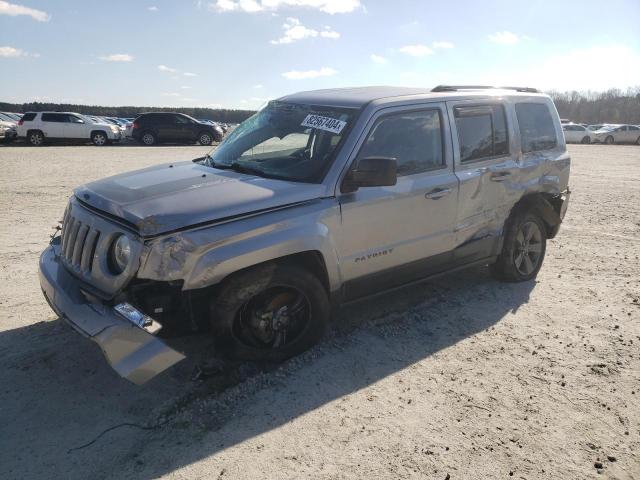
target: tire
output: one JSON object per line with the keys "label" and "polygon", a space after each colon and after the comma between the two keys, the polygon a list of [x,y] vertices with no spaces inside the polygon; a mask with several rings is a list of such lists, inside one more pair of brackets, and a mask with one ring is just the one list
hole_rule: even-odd
{"label": "tire", "polygon": [[507,222],[503,248],[496,262],[491,267],[491,274],[498,280],[509,282],[521,282],[530,280],[536,277],[542,265],[546,250],[546,241],[547,237],[546,226],[539,216],[533,211],[515,211]]}
{"label": "tire", "polygon": [[92,143],[96,146],[105,146],[109,141],[108,137],[106,133],[102,131],[92,132],[91,139]]}
{"label": "tire", "polygon": [[317,277],[305,270],[291,265],[271,263],[233,275],[224,282],[210,309],[210,320],[216,348],[223,356],[238,360],[281,362],[308,349],[321,339],[329,323],[330,311],[329,299],[324,287]]}
{"label": "tire", "polygon": [[145,145],[148,146],[152,146],[156,144],[157,142],[157,137],[153,132],[147,131],[148,132],[144,132],[140,138],[140,142]]}
{"label": "tire", "polygon": [[613,136],[607,136],[604,141],[604,142],[606,145],[610,145],[614,144],[614,140]]}
{"label": "tire", "polygon": [[27,139],[28,143],[32,146],[42,146],[44,143],[44,136],[42,132],[38,130],[33,130],[35,131],[30,131],[27,135]]}
{"label": "tire", "polygon": [[640,138],[639,136],[635,143],[636,145],[640,145]]}
{"label": "tire", "polygon": [[582,139],[581,144],[590,144],[591,142],[590,138],[587,136],[586,136]]}
{"label": "tire", "polygon": [[198,143],[201,145],[206,146],[211,145],[214,141],[214,135],[209,132],[200,132],[198,135]]}

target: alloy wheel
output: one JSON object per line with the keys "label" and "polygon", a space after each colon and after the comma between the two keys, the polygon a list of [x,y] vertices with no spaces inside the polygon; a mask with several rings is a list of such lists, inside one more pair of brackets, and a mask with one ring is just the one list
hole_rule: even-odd
{"label": "alloy wheel", "polygon": [[516,245],[514,251],[514,261],[516,269],[520,274],[526,277],[530,275],[537,269],[542,258],[542,233],[537,223],[529,221],[523,224],[517,234],[515,239]]}
{"label": "alloy wheel", "polygon": [[267,289],[248,300],[238,311],[233,328],[233,335],[239,342],[248,347],[262,350],[269,349],[277,349],[293,343],[304,333],[309,326],[311,321],[310,308],[310,302],[303,293],[292,287],[286,286],[276,286]]}

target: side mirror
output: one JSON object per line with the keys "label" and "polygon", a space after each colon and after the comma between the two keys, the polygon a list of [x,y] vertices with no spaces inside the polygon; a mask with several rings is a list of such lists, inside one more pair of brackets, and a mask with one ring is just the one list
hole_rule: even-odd
{"label": "side mirror", "polygon": [[397,182],[397,161],[395,158],[383,157],[366,157],[361,159],[355,167],[347,175],[344,180],[342,190],[345,193],[356,191],[359,187],[394,186]]}

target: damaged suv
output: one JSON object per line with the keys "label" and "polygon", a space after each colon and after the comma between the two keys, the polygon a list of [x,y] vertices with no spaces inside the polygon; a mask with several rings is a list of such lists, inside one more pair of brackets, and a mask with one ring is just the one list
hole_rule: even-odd
{"label": "damaged suv", "polygon": [[235,358],[278,362],[309,348],[323,336],[333,307],[379,292],[464,267],[487,264],[498,279],[514,282],[532,280],[542,266],[547,241],[557,234],[567,207],[570,163],[558,114],[549,97],[529,88],[441,86],[432,90],[385,87],[373,87],[302,92],[275,100],[238,127],[210,155],[187,162],[161,165],[78,186],[69,202],[60,229],[40,258],[40,284],[52,309],[81,334],[98,343],[115,371],[139,385],[184,358],[157,337],[165,332],[206,331],[212,333],[218,351]]}

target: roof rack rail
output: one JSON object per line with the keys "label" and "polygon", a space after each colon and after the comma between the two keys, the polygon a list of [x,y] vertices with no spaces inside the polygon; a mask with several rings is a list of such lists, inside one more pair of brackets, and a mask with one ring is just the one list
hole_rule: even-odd
{"label": "roof rack rail", "polygon": [[438,85],[430,91],[433,92],[449,92],[461,90],[473,90],[496,89],[501,89],[512,90],[520,92],[533,93],[540,93],[536,88],[526,87],[504,86],[498,86],[500,87],[492,86],[468,85]]}

